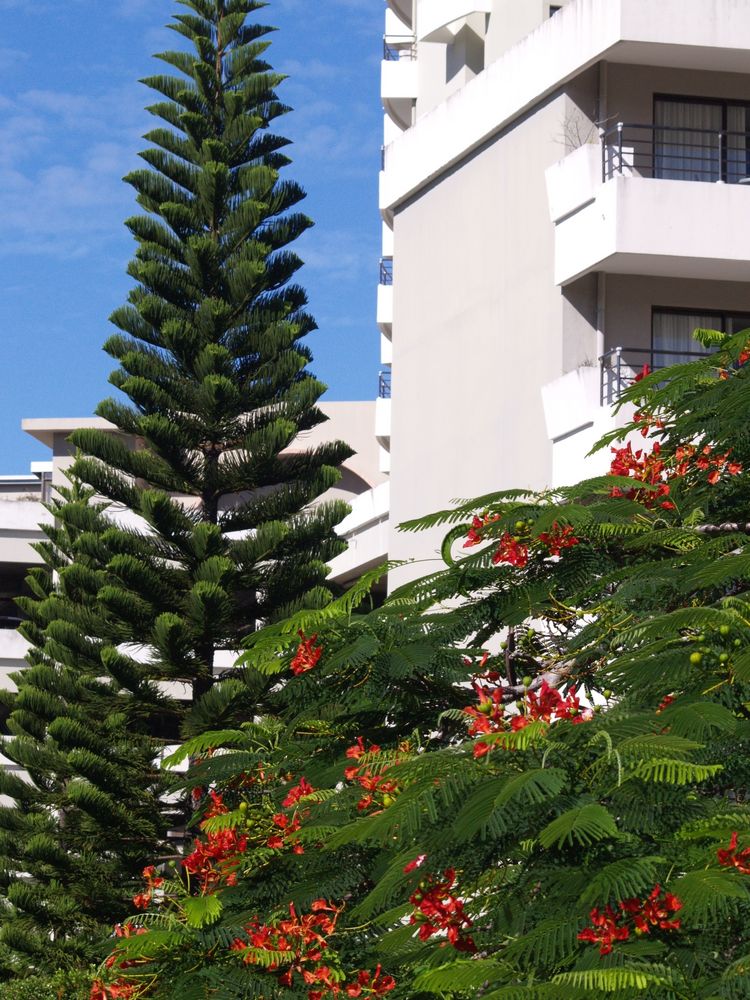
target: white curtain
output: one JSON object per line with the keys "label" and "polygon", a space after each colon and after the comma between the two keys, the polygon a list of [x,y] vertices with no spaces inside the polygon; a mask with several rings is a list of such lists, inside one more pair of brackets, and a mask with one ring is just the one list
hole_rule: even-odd
{"label": "white curtain", "polygon": [[721,170],[718,135],[722,128],[723,116],[721,104],[685,101],[657,100],[655,104],[655,125],[669,126],[669,130],[656,128],[654,132],[654,176],[658,178],[700,181],[718,181],[721,177]]}
{"label": "white curtain", "polygon": [[728,106],[727,113],[727,124],[728,128],[726,160],[726,180],[731,183],[736,183],[750,175],[750,161],[748,157],[750,152],[747,141],[748,125],[748,109],[744,106]]}
{"label": "white curtain", "polygon": [[693,352],[702,354],[709,353],[701,344],[693,339],[693,331],[697,328],[722,329],[722,316],[715,314],[693,314],[662,312],[655,311],[653,315],[652,332],[653,367],[657,369],[693,360],[689,353],[686,357],[686,352]]}

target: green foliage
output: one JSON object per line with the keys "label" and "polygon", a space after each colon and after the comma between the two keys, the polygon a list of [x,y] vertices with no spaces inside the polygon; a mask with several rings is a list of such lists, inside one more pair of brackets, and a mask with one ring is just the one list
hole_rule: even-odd
{"label": "green foliage", "polygon": [[34,976],[0,984],[0,994],[4,1000],[90,1000],[91,984],[95,974],[95,969],[73,972],[58,972],[50,976]]}
{"label": "green foliage", "polygon": [[[229,811],[202,820],[199,839],[229,831],[248,836],[233,886],[224,872],[211,891],[222,906],[214,919],[180,914],[182,883],[140,921],[148,928],[170,908],[176,923],[155,946],[135,937],[127,954],[150,959],[142,974],[158,978],[153,997],[176,998],[190,967],[223,998],[246,996],[304,997],[308,989],[288,955],[258,945],[245,966],[230,947],[254,916],[270,927],[290,910],[304,914],[318,898],[342,908],[321,960],[344,985],[361,969],[395,976],[392,1000],[551,1000],[613,996],[627,1000],[726,1000],[750,996],[745,932],[750,906],[750,810],[746,804],[750,741],[748,541],[750,444],[743,415],[750,368],[735,364],[745,338],[717,342],[719,356],[645,379],[628,392],[641,411],[659,414],[665,494],[653,488],[623,497],[610,492],[634,489],[632,478],[604,477],[567,489],[531,495],[513,491],[468,501],[408,527],[447,526],[446,569],[395,592],[382,608],[355,615],[344,599],[271,625],[247,638],[241,680],[248,692],[269,691],[264,713],[241,725],[196,736],[173,760],[201,755],[179,786],[220,787]],[[725,457],[714,483],[699,464],[677,469],[685,443]],[[302,632],[317,635],[321,656],[298,675],[288,671]],[[519,565],[491,559],[508,535],[528,551]],[[289,789],[303,776],[316,791],[284,806]],[[279,845],[270,837],[281,814],[296,827]],[[574,538],[555,555],[540,535]],[[462,545],[472,523],[486,544]],[[227,700],[242,701],[235,677],[226,689]],[[608,941],[601,928],[608,920],[623,932]],[[424,907],[435,891],[448,909]],[[717,363],[729,371],[727,380],[713,377]],[[674,508],[653,504],[667,494]],[[142,973],[121,970],[130,982]]]}

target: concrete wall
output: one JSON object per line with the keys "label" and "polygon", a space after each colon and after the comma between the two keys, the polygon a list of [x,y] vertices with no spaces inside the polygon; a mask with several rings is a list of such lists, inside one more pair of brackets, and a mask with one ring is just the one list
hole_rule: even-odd
{"label": "concrete wall", "polygon": [[375,434],[375,401],[336,402],[323,400],[319,408],[329,417],[328,421],[300,435],[297,440],[304,448],[311,448],[328,441],[344,440],[356,453],[344,463],[342,469],[342,481],[325,495],[324,499],[339,498],[348,500],[384,482],[387,478],[379,469],[379,452]]}
{"label": "concrete wall", "polygon": [[488,64],[503,55],[506,51],[533,31],[549,16],[551,1],[553,6],[563,6],[572,0],[518,0],[495,0],[494,9],[490,18],[487,31],[485,56]]}
{"label": "concrete wall", "polygon": [[[551,479],[551,449],[545,428],[540,387],[562,373],[562,297],[553,282],[553,230],[547,210],[543,170],[560,156],[558,136],[569,102],[561,95],[431,186],[395,215],[398,272],[394,280],[391,525],[449,505],[454,497],[468,497],[507,487],[543,488]],[[407,536],[391,530],[390,558],[431,558],[439,547],[443,531]],[[436,568],[424,562],[407,572],[395,572],[394,582]]]}

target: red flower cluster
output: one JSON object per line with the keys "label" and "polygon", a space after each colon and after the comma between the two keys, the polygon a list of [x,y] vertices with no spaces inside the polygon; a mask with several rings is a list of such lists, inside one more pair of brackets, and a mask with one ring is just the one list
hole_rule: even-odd
{"label": "red flower cluster", "polygon": [[580,712],[580,698],[574,691],[570,692],[567,697],[563,698],[559,690],[550,686],[547,681],[543,680],[538,692],[529,692],[526,697],[526,720],[536,720],[540,719],[546,722],[568,719],[577,724],[592,719],[592,711]]}
{"label": "red flower cluster", "polygon": [[133,903],[136,909],[146,909],[150,904],[153,897],[154,890],[162,886],[164,882],[164,878],[156,876],[155,870],[155,866],[148,866],[143,869],[142,875],[146,882],[146,887],[144,891],[133,896]]}
{"label": "red flower cluster", "polygon": [[474,681],[473,685],[479,700],[478,707],[471,706],[464,708],[463,712],[473,720],[468,731],[468,736],[476,736],[482,734],[502,731],[505,727],[505,707],[502,702],[502,688],[498,686],[491,688]]}
{"label": "red flower cluster", "polygon": [[492,557],[492,562],[496,565],[502,562],[507,563],[517,568],[523,568],[527,565],[529,557],[529,547],[514,536],[508,532],[504,532],[499,541],[498,547]]}
{"label": "red flower cluster", "polygon": [[[555,521],[550,532],[543,532],[534,540],[529,534],[529,522],[518,521],[516,526],[518,533],[514,535],[509,531],[505,531],[500,537],[492,559],[493,564],[507,563],[517,568],[523,568],[528,564],[531,544],[536,543],[547,548],[550,555],[559,556],[562,550],[579,544],[579,539],[574,536],[572,526],[561,526]],[[499,514],[490,515],[486,513],[481,517],[474,516],[471,527],[464,543],[464,548],[470,548],[485,541],[484,529],[489,524],[499,519]]]}
{"label": "red flower cluster", "polygon": [[[119,978],[111,983],[106,983],[101,979],[97,978],[92,985],[90,1000],[117,1000],[117,998],[127,998],[134,997],[137,986]],[[115,947],[104,963],[106,970],[114,970],[118,975],[129,968],[146,965],[151,961],[147,958],[125,959],[120,948]],[[124,925],[117,924],[114,928],[116,938],[130,938],[148,933],[148,928],[141,926],[137,926],[127,921]]]}
{"label": "red flower cluster", "polygon": [[563,549],[570,548],[580,544],[580,540],[574,536],[574,528],[570,525],[561,526],[555,521],[552,526],[552,530],[548,533],[544,532],[540,533],[538,537],[540,543],[546,546],[551,556],[559,556]]}
{"label": "red flower cluster", "polygon": [[[238,835],[235,829],[226,828],[206,835],[206,841],[196,841],[192,854],[182,860],[182,864],[186,871],[198,878],[201,894],[212,892],[223,879],[227,886],[236,884],[237,879],[236,870],[240,857],[247,849],[248,838],[244,834]],[[211,791],[211,804],[204,816],[199,828],[204,829],[207,820],[229,812],[221,796]]]}
{"label": "red flower cluster", "polygon": [[472,520],[472,526],[468,533],[466,540],[463,547],[469,548],[481,543],[485,540],[483,534],[483,529],[490,523],[499,519],[499,514],[492,515],[486,514],[481,518],[475,515]]}
{"label": "red flower cluster", "polygon": [[[418,936],[423,942],[442,931],[446,931],[447,941],[458,951],[474,953],[477,949],[472,937],[464,931],[472,926],[472,920],[465,914],[463,901],[457,898],[452,891],[456,882],[455,869],[449,868],[444,871],[442,881],[431,875],[422,880],[409,900],[417,909],[410,917],[410,924],[419,924]],[[405,867],[403,871],[408,872],[419,866],[419,858]]]}
{"label": "red flower cluster", "polygon": [[[280,832],[271,834],[267,840],[266,843],[269,848],[280,850],[287,846],[290,837],[300,829],[301,823],[299,816],[295,815],[291,817],[283,813],[278,813],[271,818],[274,825]],[[295,854],[304,854],[304,848],[301,843],[293,843],[292,849]]]}
{"label": "red flower cluster", "polygon": [[603,911],[595,908],[590,912],[591,926],[578,933],[578,940],[600,945],[601,956],[611,953],[614,942],[629,939],[631,931],[637,935],[650,934],[653,929],[668,931],[678,930],[681,925],[680,919],[673,919],[671,915],[682,909],[682,902],[675,896],[668,892],[662,893],[662,887],[657,884],[646,899],[631,898],[618,902],[618,911],[607,905]]}
{"label": "red flower cluster", "polygon": [[282,803],[283,807],[288,808],[297,804],[302,799],[312,794],[316,791],[303,776],[297,785],[290,789]]}
{"label": "red flower cluster", "polygon": [[686,476],[692,467],[702,472],[708,472],[707,480],[709,484],[716,485],[724,472],[732,476],[737,475],[742,472],[742,464],[737,462],[729,461],[730,452],[714,455],[712,447],[708,444],[699,451],[694,445],[679,446],[675,452],[675,476],[682,477]]}
{"label": "red flower cluster", "polygon": [[340,988],[332,976],[332,970],[324,962],[329,937],[334,933],[340,910],[322,898],[311,903],[311,913],[298,917],[293,904],[289,905],[290,918],[271,925],[263,925],[256,919],[246,926],[247,939],[235,939],[230,950],[242,953],[245,964],[258,964],[258,951],[268,951],[284,954],[284,961],[274,961],[264,967],[276,973],[282,963],[285,968],[278,976],[278,983],[287,988],[292,987],[295,975],[299,975],[309,988],[308,1000],[321,1000],[324,996],[338,993]]}
{"label": "red flower cluster", "polygon": [[136,987],[123,981],[119,981],[111,984],[106,984],[100,979],[96,979],[92,985],[90,996],[90,1000],[127,1000],[134,997]]}
{"label": "red flower cluster", "polygon": [[750,874],[750,847],[745,848],[741,851],[737,852],[738,834],[735,830],[731,836],[730,842],[727,849],[718,849],[717,856],[720,865],[724,867],[733,867],[743,874]]}
{"label": "red flower cluster", "polygon": [[657,487],[654,492],[637,487],[626,491],[616,486],[611,489],[610,495],[614,497],[624,497],[641,503],[650,510],[657,502],[663,509],[674,509],[675,505],[672,501],[660,498],[667,497],[671,491],[667,481],[668,475],[665,463],[661,457],[661,445],[656,441],[651,452],[645,452],[639,448],[635,453],[629,441],[624,448],[611,448],[614,455],[609,474],[631,478],[638,482]]}
{"label": "red flower cluster", "polygon": [[655,714],[661,714],[665,709],[669,707],[675,699],[675,694],[668,694],[662,699],[657,708]]}
{"label": "red flower cluster", "polygon": [[315,667],[321,658],[323,651],[323,647],[319,645],[315,645],[318,637],[317,633],[308,638],[301,629],[298,633],[301,640],[299,644],[296,652],[290,664],[290,668],[295,675],[299,675],[309,671]]}
{"label": "red flower cluster", "polygon": [[[538,692],[528,692],[524,701],[523,710],[518,714],[506,713],[502,701],[502,688],[497,687],[492,690],[483,685],[473,684],[479,698],[479,707],[466,707],[463,711],[473,719],[468,735],[521,730],[533,721],[540,720],[548,723],[566,719],[578,724],[588,721],[594,716],[590,709],[580,710],[580,697],[572,690],[564,699],[559,690],[551,687],[545,679]],[[490,753],[494,745],[479,740],[474,746],[474,757],[478,759]]]}
{"label": "red flower cluster", "polygon": [[374,996],[382,996],[396,987],[396,981],[392,976],[382,975],[381,966],[377,965],[374,975],[366,970],[359,971],[355,982],[346,987],[345,992],[347,997]]}
{"label": "red flower cluster", "polygon": [[631,935],[628,927],[620,923],[623,916],[608,905],[602,912],[597,908],[591,909],[590,916],[592,926],[586,928],[577,935],[578,940],[600,945],[600,952],[602,956],[611,953],[614,941],[626,940]]}
{"label": "red flower cluster", "polygon": [[[379,808],[386,808],[392,804],[395,796],[401,791],[401,784],[386,775],[395,765],[395,761],[392,765],[381,768],[379,772],[374,771],[366,765],[354,765],[346,767],[344,773],[346,780],[358,783],[365,793],[357,805],[358,810],[363,811],[376,804]],[[381,753],[380,745],[373,744],[367,749],[362,737],[358,737],[357,743],[346,751],[346,757],[358,761],[364,754],[375,755]]]}
{"label": "red flower cluster", "polygon": [[630,442],[624,447],[611,449],[614,455],[609,474],[632,478],[638,482],[657,487],[654,492],[637,487],[626,491],[614,486],[610,492],[610,496],[623,496],[641,503],[649,509],[657,504],[664,509],[675,509],[672,500],[660,499],[670,495],[670,481],[687,476],[691,472],[708,473],[706,480],[711,485],[718,483],[724,473],[734,476],[742,472],[742,463],[730,461],[730,451],[714,455],[712,446],[706,445],[700,449],[693,445],[685,445],[677,447],[672,464],[668,464],[661,456],[661,446],[657,440],[650,453],[639,450],[633,452]]}

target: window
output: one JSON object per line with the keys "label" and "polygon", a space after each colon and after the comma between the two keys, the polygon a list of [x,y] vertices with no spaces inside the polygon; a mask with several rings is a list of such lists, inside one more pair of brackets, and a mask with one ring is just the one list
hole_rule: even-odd
{"label": "window", "polygon": [[654,103],[654,176],[659,178],[714,182],[721,181],[736,183],[750,177],[750,103],[707,99],[658,96]]}
{"label": "window", "polygon": [[652,313],[652,369],[658,369],[671,365],[690,361],[693,357],[711,353],[693,338],[693,331],[697,328],[704,328],[719,330],[726,333],[734,334],[750,327],[750,313],[731,313],[719,311],[693,312],[679,309],[655,308]]}
{"label": "window", "polygon": [[549,5],[549,18],[556,14],[562,9],[562,5]]}

